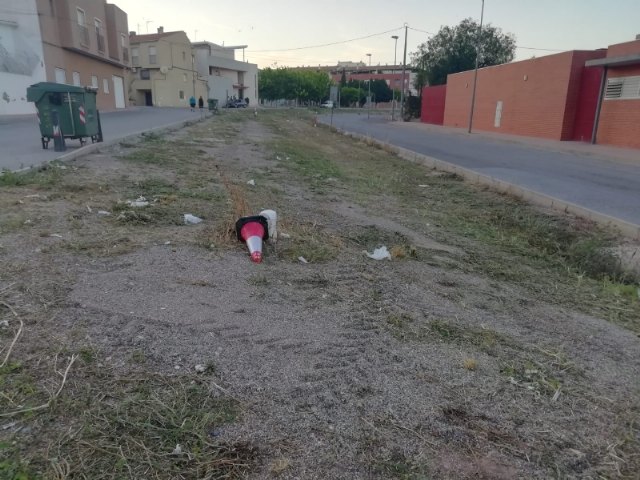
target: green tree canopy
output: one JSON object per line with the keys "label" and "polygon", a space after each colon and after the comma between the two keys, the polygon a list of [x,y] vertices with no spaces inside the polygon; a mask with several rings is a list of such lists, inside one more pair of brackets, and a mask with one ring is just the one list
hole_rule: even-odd
{"label": "green tree canopy", "polygon": [[296,99],[302,102],[314,101],[321,102],[328,97],[331,80],[326,73],[307,70],[280,68],[275,69],[267,68],[259,71],[259,97],[265,100],[279,100],[281,99],[292,100]]}
{"label": "green tree canopy", "polygon": [[[438,85],[446,83],[447,75],[473,69],[475,65],[476,53],[476,43],[480,25],[468,17],[458,25],[453,27],[445,26],[435,35],[426,42],[418,46],[418,50],[411,55],[414,69],[418,72],[417,78],[421,85],[414,85],[418,88],[424,85]],[[514,59],[516,46],[514,34],[504,34],[500,28],[488,24],[483,26],[479,44],[479,67],[483,67],[507,63]]]}
{"label": "green tree canopy", "polygon": [[[384,79],[377,79],[375,80],[371,80],[371,93],[375,102],[389,102],[393,97],[393,93]],[[350,80],[347,84],[348,87],[355,88],[361,88],[365,97],[368,93],[368,87],[367,80]]]}

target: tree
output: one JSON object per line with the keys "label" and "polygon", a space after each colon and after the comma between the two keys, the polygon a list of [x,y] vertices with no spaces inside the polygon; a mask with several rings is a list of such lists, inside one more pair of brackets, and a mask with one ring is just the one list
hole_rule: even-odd
{"label": "tree", "polygon": [[320,102],[328,96],[331,79],[326,73],[309,70],[305,70],[281,68],[274,69],[267,68],[259,71],[259,94],[261,99],[268,100],[297,100],[304,103],[311,101]]}
{"label": "tree", "polygon": [[347,107],[351,106],[357,102],[358,102],[361,97],[362,93],[358,88],[348,87],[344,87],[340,89],[340,94],[341,106]]}
{"label": "tree", "polygon": [[[439,32],[426,42],[418,46],[418,51],[412,54],[412,65],[418,73],[417,79],[423,84],[438,85],[446,83],[447,75],[473,69],[475,68],[476,52],[476,42],[478,38],[479,24],[468,17],[458,25],[451,27],[446,26],[441,28]],[[483,26],[479,44],[479,68],[511,62],[515,56],[515,36],[511,34],[504,34],[501,29],[488,24]]]}

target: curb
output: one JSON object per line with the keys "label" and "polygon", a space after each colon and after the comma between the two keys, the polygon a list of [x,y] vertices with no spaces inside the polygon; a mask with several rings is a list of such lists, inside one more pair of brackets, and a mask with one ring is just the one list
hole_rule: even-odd
{"label": "curb", "polygon": [[[203,121],[212,115],[205,115],[204,117],[196,119],[184,120],[170,124],[143,130],[121,137],[98,143],[89,144],[71,152],[62,155],[47,161],[43,162],[43,165],[54,161],[69,161],[113,146],[124,141],[132,140],[144,134],[163,131],[174,131],[194,124]],[[24,171],[32,168],[31,166]]]}
{"label": "curb", "polygon": [[592,210],[585,207],[525,188],[442,160],[415,152],[386,142],[381,141],[366,135],[350,132],[336,127],[332,127],[339,133],[348,137],[374,144],[394,153],[405,160],[447,172],[457,174],[470,183],[489,187],[495,191],[514,196],[535,205],[548,208],[563,213],[570,213],[589,220],[606,227],[614,227],[623,235],[633,240],[640,240],[640,226],[615,217]]}

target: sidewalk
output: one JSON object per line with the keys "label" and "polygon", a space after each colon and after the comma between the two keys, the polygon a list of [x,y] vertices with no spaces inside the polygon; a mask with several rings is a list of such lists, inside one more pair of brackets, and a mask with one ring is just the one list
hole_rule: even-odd
{"label": "sidewalk", "polygon": [[640,150],[599,144],[593,145],[587,142],[571,141],[562,141],[493,132],[478,131],[474,130],[469,134],[466,128],[460,128],[441,126],[414,121],[403,123],[409,127],[436,133],[469,137],[470,136],[507,144],[515,144],[527,147],[557,152],[571,153],[618,161],[628,162],[640,166]]}
{"label": "sidewalk", "polygon": [[[560,210],[569,211],[605,224],[614,224],[630,236],[640,238],[640,152],[635,150],[573,142],[564,142],[483,132],[468,134],[466,129],[451,128],[414,122],[391,122],[389,115],[372,115],[368,120],[366,112],[333,114],[333,126],[343,131],[373,139],[397,150],[404,157],[459,174],[472,181],[488,185],[497,190],[507,192],[533,202]],[[328,124],[331,120],[324,114],[320,120]]]}

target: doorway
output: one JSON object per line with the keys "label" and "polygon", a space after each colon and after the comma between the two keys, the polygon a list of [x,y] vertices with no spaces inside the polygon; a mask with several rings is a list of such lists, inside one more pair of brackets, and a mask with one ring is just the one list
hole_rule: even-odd
{"label": "doorway", "polygon": [[153,106],[152,93],[150,90],[144,92],[145,98],[145,105],[148,106]]}

